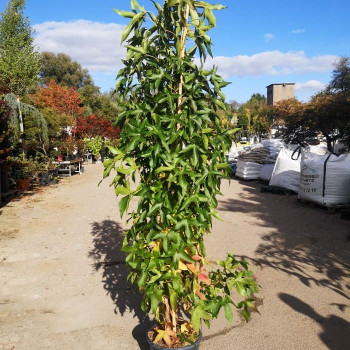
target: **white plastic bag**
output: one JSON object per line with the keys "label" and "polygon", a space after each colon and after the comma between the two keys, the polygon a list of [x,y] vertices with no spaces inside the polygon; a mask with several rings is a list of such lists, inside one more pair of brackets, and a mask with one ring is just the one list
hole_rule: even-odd
{"label": "white plastic bag", "polygon": [[299,146],[295,145],[284,145],[278,155],[271,178],[269,185],[283,188],[291,190],[298,193],[299,189],[300,177],[300,163],[301,159],[299,149],[298,151]]}
{"label": "white plastic bag", "polygon": [[258,176],[259,180],[266,181],[270,181],[274,168],[274,164],[264,164],[261,169]]}
{"label": "white plastic bag", "polygon": [[309,152],[303,152],[301,162],[301,172],[300,183],[299,198],[323,205],[327,206],[331,206],[350,203],[350,154],[345,154],[337,156],[332,154],[321,155]]}
{"label": "white plastic bag", "polygon": [[246,162],[239,159],[238,159],[237,163],[237,167],[236,176],[245,180],[254,180],[258,179],[260,171],[263,165],[258,163],[252,162]]}

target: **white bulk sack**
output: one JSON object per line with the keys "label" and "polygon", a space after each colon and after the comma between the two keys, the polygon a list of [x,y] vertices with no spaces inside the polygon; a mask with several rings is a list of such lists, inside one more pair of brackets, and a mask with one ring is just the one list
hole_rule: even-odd
{"label": "white bulk sack", "polygon": [[283,188],[291,190],[298,193],[299,189],[300,177],[300,164],[301,158],[298,149],[299,146],[295,145],[284,145],[280,151],[276,161],[269,185]]}
{"label": "white bulk sack", "polygon": [[327,149],[327,145],[323,143],[318,144],[320,145],[315,145],[309,146],[305,149],[308,153],[309,152],[321,155],[329,154],[329,151]]}
{"label": "white bulk sack", "polygon": [[283,146],[283,141],[280,139],[269,139],[261,142],[261,143],[263,147],[268,149],[269,151],[269,157],[275,160],[277,157],[280,151],[280,150]]}
{"label": "white bulk sack", "polygon": [[246,162],[242,160],[238,159],[237,163],[237,167],[236,176],[245,180],[257,180],[261,169],[263,165],[258,163],[252,162]]}
{"label": "white bulk sack", "polygon": [[270,181],[274,168],[274,164],[264,164],[261,169],[258,176],[259,180],[266,181]]}
{"label": "white bulk sack", "polygon": [[303,152],[301,162],[301,172],[300,183],[299,198],[319,204],[327,206],[331,206],[350,203],[350,154],[345,154],[337,156],[333,154],[320,155],[309,152]]}

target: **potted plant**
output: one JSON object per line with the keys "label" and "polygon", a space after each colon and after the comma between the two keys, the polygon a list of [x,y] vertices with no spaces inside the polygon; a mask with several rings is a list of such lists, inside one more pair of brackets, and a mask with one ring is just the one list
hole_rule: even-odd
{"label": "potted plant", "polygon": [[[206,257],[204,236],[210,232],[213,217],[218,218],[216,196],[220,194],[220,178],[228,176],[229,168],[224,155],[231,145],[231,136],[236,130],[226,131],[221,128],[218,110],[225,110],[224,96],[220,88],[227,85],[217,73],[217,67],[207,71],[203,66],[207,54],[211,55],[211,41],[207,31],[216,25],[213,10],[223,9],[223,5],[214,5],[205,1],[185,0],[166,0],[162,6],[154,1],[158,14],[151,13],[132,0],[131,11],[115,11],[121,15],[132,19],[122,33],[122,40],[127,42],[127,56],[124,62],[125,67],[119,71],[116,87],[122,111],[117,119],[121,130],[119,148],[109,147],[112,157],[104,162],[104,179],[115,169],[113,184],[116,194],[122,196],[119,202],[120,216],[127,212],[132,197],[138,198],[138,208],[129,213],[129,228],[126,232],[122,250],[127,253],[126,262],[130,270],[129,277],[143,295],[142,308],[145,312],[153,312],[157,325],[146,334],[151,349],[175,348],[198,349],[201,336],[201,320],[208,326],[211,320],[217,317],[223,307],[227,321],[232,322],[234,307],[241,310],[247,321],[254,306],[253,293],[258,291],[246,261],[239,261],[230,253],[225,260],[217,262],[218,268],[211,267]],[[242,300],[231,299],[232,290],[237,291]],[[151,25],[145,26],[146,17],[150,19]],[[201,58],[195,63],[195,54]]]}
{"label": "potted plant", "polygon": [[101,156],[101,153],[104,147],[104,140],[101,136],[97,136],[90,139],[89,138],[85,138],[84,141],[88,149],[91,153],[94,156],[95,160],[99,160]]}
{"label": "potted plant", "polygon": [[74,150],[75,150],[75,145],[76,141],[75,140],[72,136],[69,136],[63,141],[62,146],[62,147],[65,153],[65,155],[63,155],[63,160],[67,161],[72,159]]}
{"label": "potted plant", "polygon": [[8,163],[14,170],[16,181],[17,187],[21,190],[26,191],[30,190],[31,180],[38,170],[37,164],[34,160],[30,159],[24,159],[21,157],[17,157],[13,156],[7,158]]}

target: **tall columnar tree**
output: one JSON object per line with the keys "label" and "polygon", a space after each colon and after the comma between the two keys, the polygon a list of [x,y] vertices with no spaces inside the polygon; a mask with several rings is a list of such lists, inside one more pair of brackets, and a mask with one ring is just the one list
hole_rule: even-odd
{"label": "tall columnar tree", "polygon": [[[137,284],[144,297],[142,307],[145,312],[152,310],[160,324],[156,339],[172,346],[180,333],[193,329],[198,332],[201,320],[207,322],[216,317],[223,306],[227,320],[232,321],[232,305],[243,309],[245,317],[249,317],[248,309],[252,306],[251,291],[256,291],[256,286],[246,270],[246,262],[239,262],[230,254],[226,260],[219,262],[223,269],[207,273],[204,267],[206,263],[204,241],[204,236],[210,232],[213,218],[219,216],[215,210],[218,204],[216,197],[220,192],[221,177],[227,175],[228,167],[225,160],[225,153],[231,146],[231,136],[221,128],[218,111],[226,108],[221,88],[227,85],[217,73],[217,67],[207,71],[203,67],[207,54],[211,55],[211,40],[207,32],[217,24],[212,11],[225,8],[205,1],[185,0],[166,0],[163,6],[155,2],[158,13],[154,14],[141,7],[136,0],[132,0],[132,11],[116,11],[123,16],[132,19],[122,34],[122,40],[127,42],[127,56],[118,75],[117,89],[120,103],[123,109],[118,119],[122,131],[119,149],[110,148],[115,157],[105,162],[105,178],[114,168],[117,174],[113,181],[116,194],[122,196],[119,206],[121,216],[127,211],[132,197],[138,197],[138,207],[130,213],[131,227],[126,233],[123,248],[128,254],[126,261],[130,268],[130,279]],[[235,287],[244,300],[237,304],[231,299],[230,292]],[[191,315],[191,321],[179,327],[182,310]],[[194,61],[197,54],[201,59],[197,66]]]}
{"label": "tall columnar tree", "polygon": [[33,32],[30,25],[29,19],[22,14],[25,6],[26,0],[10,0],[3,14],[1,12],[0,31],[0,75],[2,80],[17,97],[19,122],[23,143],[23,148],[25,151],[24,124],[22,114],[20,108],[20,98],[27,92],[29,88],[36,80],[40,67],[39,58],[39,54],[35,49],[33,42]]}

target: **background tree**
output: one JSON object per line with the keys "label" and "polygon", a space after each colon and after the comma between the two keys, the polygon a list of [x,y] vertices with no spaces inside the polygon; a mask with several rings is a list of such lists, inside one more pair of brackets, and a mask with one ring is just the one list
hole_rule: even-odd
{"label": "background tree", "polygon": [[237,114],[240,107],[240,105],[237,101],[233,100],[231,100],[228,104],[228,108],[229,112],[233,115],[236,115]]}
{"label": "background tree", "polygon": [[20,106],[20,99],[28,90],[31,85],[37,80],[37,76],[40,68],[39,54],[35,49],[33,43],[33,32],[30,26],[29,19],[22,14],[25,6],[26,0],[10,0],[3,14],[1,12],[0,31],[0,75],[2,80],[17,97],[19,122],[21,134],[23,151],[25,155],[25,146],[24,123]]}
{"label": "background tree", "polygon": [[240,105],[237,113],[238,115],[237,126],[243,129],[249,135],[255,134],[260,135],[269,131],[270,127],[269,121],[267,117],[268,113],[265,96],[258,93],[254,93],[251,97],[246,103]]}
{"label": "background tree", "polygon": [[56,54],[51,52],[42,52],[40,59],[41,63],[41,67],[39,73],[39,80],[41,85],[46,85],[52,80],[54,80],[56,84],[69,87],[74,87],[77,89],[81,88],[86,85],[92,85],[92,79],[87,69],[83,69],[81,65],[77,61],[73,61],[70,56],[63,53]]}
{"label": "background tree", "polygon": [[284,137],[287,141],[297,143],[307,143],[308,139],[320,136],[324,137],[327,143],[328,150],[332,152],[334,148],[334,144],[338,141],[344,142],[350,147],[350,90],[349,86],[350,78],[349,58],[343,56],[334,64],[334,68],[331,81],[325,90],[313,96],[309,102],[303,104],[294,99],[279,102],[273,109],[273,115],[279,120],[284,123],[287,129]]}
{"label": "background tree", "polygon": [[243,131],[250,131],[250,118],[249,111],[246,110],[244,106],[241,106],[238,110],[237,127],[243,129]]}
{"label": "background tree", "polygon": [[99,98],[100,103],[100,107],[98,112],[97,115],[101,115],[113,123],[115,123],[117,119],[118,115],[121,111],[121,107],[118,105],[116,93],[113,91],[110,92],[101,94]]}
{"label": "background tree", "polygon": [[300,144],[308,142],[308,139],[317,137],[321,135],[326,139],[327,145],[327,149],[332,152],[337,141],[343,141],[349,145],[350,133],[350,94],[338,93],[336,94],[328,94],[315,96],[311,101],[292,110],[287,118],[286,125],[287,129],[284,137],[287,141]]}
{"label": "background tree", "polygon": [[11,146],[10,139],[10,120],[11,110],[5,98],[5,94],[9,92],[8,88],[0,84],[0,158],[4,156],[9,151]]}
{"label": "background tree", "polygon": [[13,93],[5,95],[5,98],[11,110],[10,120],[11,136],[11,143],[16,147],[20,137],[20,132],[18,111],[20,110],[26,123],[26,133],[29,141],[27,145],[27,151],[35,154],[38,150],[46,154],[49,146],[48,129],[47,121],[43,114],[31,104],[28,104],[22,101],[18,102],[16,97]]}
{"label": "background tree", "polygon": [[339,58],[339,60],[334,63],[334,69],[332,75],[332,79],[328,85],[326,89],[326,92],[330,92],[334,93],[339,92],[344,92],[350,93],[350,66],[349,57],[344,56]]}
{"label": "background tree", "polygon": [[40,84],[44,86],[52,80],[57,84],[62,86],[75,88],[80,93],[81,102],[84,106],[84,115],[88,116],[93,114],[97,116],[103,116],[114,123],[120,110],[114,98],[114,101],[111,93],[105,93],[101,94],[100,88],[95,85],[92,78],[87,69],[84,69],[81,64],[74,60],[69,56],[63,53],[56,54],[51,52],[43,52],[41,55],[41,61],[42,65],[39,74],[40,79],[39,80]]}
{"label": "background tree", "polygon": [[40,88],[36,94],[32,95],[34,105],[41,109],[46,108],[53,108],[62,113],[73,118],[77,118],[83,114],[84,107],[81,106],[81,97],[79,93],[76,89],[58,85],[52,80],[45,86]]}
{"label": "background tree", "polygon": [[303,103],[294,98],[282,100],[276,103],[272,108],[272,113],[270,113],[271,117],[270,123],[273,125],[278,125],[280,126],[288,124],[293,121],[291,119],[296,118],[294,119],[299,119],[303,109]]}
{"label": "background tree", "polygon": [[102,117],[98,117],[94,115],[85,116],[78,119],[77,124],[76,131],[76,135],[85,138],[92,138],[97,136],[106,137],[110,139],[118,139],[120,131],[119,127],[114,125],[107,119]]}
{"label": "background tree", "polygon": [[46,117],[49,127],[49,135],[51,139],[55,139],[59,136],[65,137],[66,134],[75,133],[77,123],[77,119],[83,115],[84,107],[81,106],[81,100],[80,95],[75,88],[58,85],[52,79],[46,86],[42,86],[36,93],[31,96],[32,102]]}

